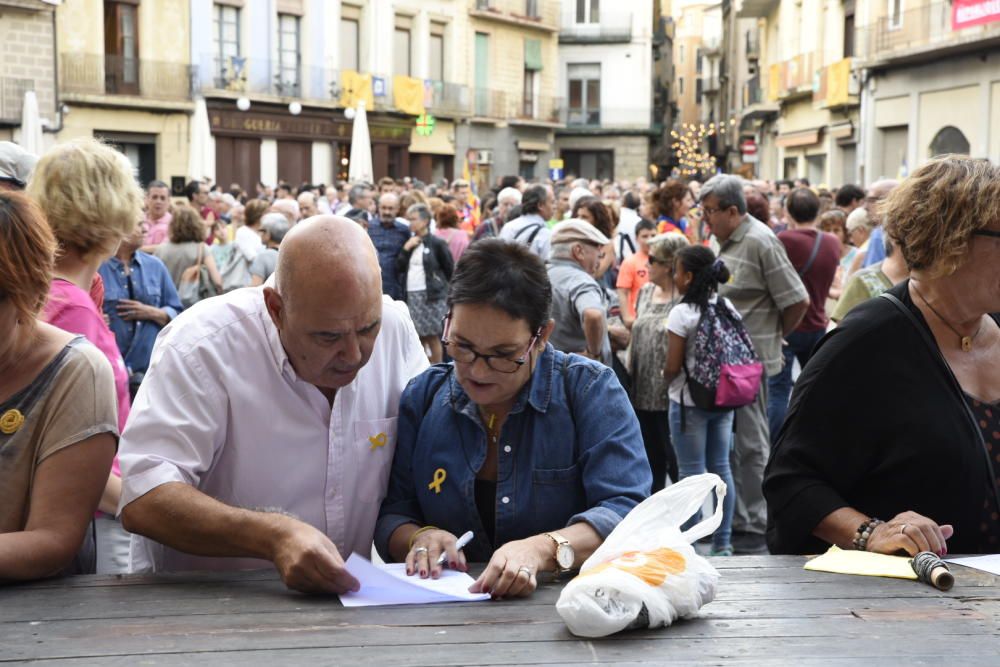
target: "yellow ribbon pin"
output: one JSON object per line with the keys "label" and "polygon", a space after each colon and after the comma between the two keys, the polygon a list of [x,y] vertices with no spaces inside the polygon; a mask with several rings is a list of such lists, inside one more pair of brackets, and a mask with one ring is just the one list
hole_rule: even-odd
{"label": "yellow ribbon pin", "polygon": [[376,449],[380,447],[384,447],[387,443],[387,437],[385,433],[379,433],[375,436],[370,436],[368,439],[371,444],[370,451],[374,451]]}
{"label": "yellow ribbon pin", "polygon": [[446,470],[442,468],[438,468],[434,473],[434,476],[432,482],[428,484],[428,488],[434,490],[436,494],[441,492],[441,486],[446,479]]}
{"label": "yellow ribbon pin", "polygon": [[11,435],[20,429],[24,422],[24,416],[18,409],[10,409],[0,416],[0,432],[7,435]]}

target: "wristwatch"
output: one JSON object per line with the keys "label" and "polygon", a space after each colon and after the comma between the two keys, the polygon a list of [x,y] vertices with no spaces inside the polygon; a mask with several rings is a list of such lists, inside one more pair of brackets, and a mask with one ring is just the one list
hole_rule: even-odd
{"label": "wristwatch", "polygon": [[557,532],[550,532],[544,534],[555,543],[555,558],[557,565],[557,573],[565,573],[572,569],[575,562],[575,552],[571,543],[565,538]]}

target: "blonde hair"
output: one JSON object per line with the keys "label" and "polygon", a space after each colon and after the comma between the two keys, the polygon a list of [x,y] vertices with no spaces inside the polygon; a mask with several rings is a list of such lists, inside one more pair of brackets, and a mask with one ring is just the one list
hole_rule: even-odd
{"label": "blonde hair", "polygon": [[85,257],[114,249],[116,243],[134,231],[142,216],[143,193],[134,179],[131,166],[126,157],[111,147],[89,137],[56,145],[39,160],[26,192],[37,202],[44,213],[60,246],[75,250]]}
{"label": "blonde hair", "polygon": [[933,159],[920,167],[880,203],[879,213],[884,217],[886,232],[897,245],[910,269],[929,270],[932,277],[943,277],[951,274],[966,261],[973,232],[1000,220],[1000,167],[992,165],[989,160],[957,155],[945,155]]}
{"label": "blonde hair", "polygon": [[649,243],[649,255],[669,265],[673,264],[677,252],[682,248],[690,244],[686,236],[679,233],[668,233],[655,236]]}

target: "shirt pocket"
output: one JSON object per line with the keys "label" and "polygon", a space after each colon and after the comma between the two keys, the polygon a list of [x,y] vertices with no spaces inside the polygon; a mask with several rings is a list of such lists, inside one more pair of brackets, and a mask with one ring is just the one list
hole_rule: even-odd
{"label": "shirt pocket", "polygon": [[565,468],[556,468],[546,469],[536,468],[532,471],[531,518],[526,517],[527,522],[531,524],[530,529],[526,534],[562,528],[570,517],[587,509],[583,489],[580,464],[575,464]]}
{"label": "shirt pocket", "polygon": [[355,423],[353,448],[359,497],[366,501],[381,502],[385,497],[397,439],[398,417],[373,420],[362,420]]}
{"label": "shirt pocket", "polygon": [[535,485],[553,485],[560,486],[573,483],[578,482],[580,477],[580,465],[574,464],[566,468],[544,469],[535,468],[532,473],[532,480]]}

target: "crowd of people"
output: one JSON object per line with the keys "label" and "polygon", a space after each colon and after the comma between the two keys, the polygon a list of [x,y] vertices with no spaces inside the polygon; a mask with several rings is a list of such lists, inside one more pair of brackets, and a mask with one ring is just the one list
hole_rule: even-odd
{"label": "crowd of people", "polygon": [[[682,478],[710,470],[727,482],[722,524],[711,538],[710,554],[816,552],[826,544],[890,553],[995,551],[1000,532],[1000,440],[1000,169],[986,161],[952,156],[931,160],[906,180],[828,189],[800,181],[750,181],[723,173],[705,180],[528,182],[511,175],[478,194],[466,180],[427,185],[411,179],[242,189],[194,179],[176,200],[161,180],[139,189],[125,156],[93,139],[59,144],[39,159],[0,143],[0,552],[0,582],[82,572],[167,571],[275,567],[288,587],[309,592],[345,592],[359,585],[343,565],[348,553],[377,553],[424,577],[477,560],[488,564],[472,588],[499,597],[530,595],[540,573],[577,568],[638,502]],[[475,539],[458,551],[455,537],[468,529]]]}

